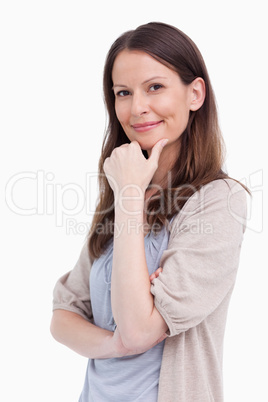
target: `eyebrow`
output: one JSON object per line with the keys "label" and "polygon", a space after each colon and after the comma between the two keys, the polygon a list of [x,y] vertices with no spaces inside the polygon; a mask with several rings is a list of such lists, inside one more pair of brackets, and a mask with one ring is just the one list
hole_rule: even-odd
{"label": "eyebrow", "polygon": [[[144,81],[142,84],[143,85],[147,83],[156,79],[167,79],[167,77],[159,76],[155,76],[151,78]],[[116,84],[115,85],[114,84],[112,88],[113,90],[116,86],[117,87],[127,88],[127,86],[122,84]]]}

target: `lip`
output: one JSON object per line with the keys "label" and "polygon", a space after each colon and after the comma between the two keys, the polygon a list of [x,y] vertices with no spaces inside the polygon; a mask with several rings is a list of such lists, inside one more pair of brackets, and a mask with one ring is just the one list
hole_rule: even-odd
{"label": "lip", "polygon": [[162,120],[160,121],[153,121],[137,124],[132,125],[132,128],[136,131],[140,132],[144,131],[148,131],[157,127],[164,121]]}

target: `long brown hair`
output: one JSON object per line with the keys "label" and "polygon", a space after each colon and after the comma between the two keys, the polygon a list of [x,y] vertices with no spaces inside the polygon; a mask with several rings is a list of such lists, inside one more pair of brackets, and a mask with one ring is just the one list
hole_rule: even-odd
{"label": "long brown hair", "polygon": [[99,198],[89,235],[89,251],[92,258],[96,258],[100,256],[109,240],[113,237],[114,221],[114,196],[104,173],[103,166],[105,159],[110,156],[114,148],[130,142],[117,119],[114,106],[115,98],[113,90],[112,73],[115,58],[123,49],[143,51],[163,64],[176,71],[185,85],[189,85],[196,77],[201,77],[205,81],[206,93],[205,101],[198,111],[191,111],[187,127],[180,138],[180,147],[177,160],[169,174],[170,180],[168,187],[153,196],[146,207],[147,219],[151,228],[155,229],[161,227],[176,213],[181,209],[189,197],[204,185],[214,180],[229,177],[222,170],[224,155],[224,146],[218,122],[217,108],[213,91],[205,64],[202,55],[191,39],[179,29],[163,23],[152,22],[141,26],[136,29],[122,34],[113,44],[108,53],[104,69],[103,83],[105,103],[108,112],[109,120],[99,163]]}

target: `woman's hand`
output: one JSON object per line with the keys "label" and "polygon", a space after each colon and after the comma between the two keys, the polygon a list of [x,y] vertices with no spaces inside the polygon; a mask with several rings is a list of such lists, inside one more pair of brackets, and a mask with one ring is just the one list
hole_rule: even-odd
{"label": "woman's hand", "polygon": [[150,282],[152,282],[152,280],[158,277],[160,273],[162,273],[163,270],[162,267],[159,267],[155,272],[150,275]]}
{"label": "woman's hand", "polygon": [[166,144],[168,140],[162,139],[155,144],[150,155],[149,159],[146,159],[142,153],[140,146],[137,141],[134,141],[129,144],[125,144],[119,147],[114,149],[110,157],[107,158],[104,163],[104,171],[111,187],[114,192],[115,197],[123,193],[122,191],[134,189],[135,195],[143,195],[149,184],[158,166],[158,161],[163,148]]}

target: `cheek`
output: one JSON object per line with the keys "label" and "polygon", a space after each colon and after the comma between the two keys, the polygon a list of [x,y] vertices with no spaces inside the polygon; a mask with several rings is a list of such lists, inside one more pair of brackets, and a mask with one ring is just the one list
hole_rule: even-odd
{"label": "cheek", "polygon": [[181,112],[181,106],[180,102],[178,98],[173,96],[167,96],[169,97],[161,98],[159,96],[159,99],[155,100],[154,105],[154,109],[158,114],[159,115],[165,118],[176,118]]}
{"label": "cheek", "polygon": [[168,126],[167,126],[172,132],[176,133],[180,132],[181,134],[187,126],[189,118],[189,111],[185,103],[186,102],[180,102],[178,98],[173,98],[163,103],[159,109],[161,112],[161,116],[166,119]]}
{"label": "cheek", "polygon": [[130,114],[128,108],[126,104],[119,104],[119,105],[115,103],[115,111],[117,118],[118,119],[120,123],[127,123],[129,119]]}
{"label": "cheek", "polygon": [[188,119],[189,114],[189,110],[186,103],[185,99],[181,99],[178,95],[177,97],[170,98],[168,102],[165,102],[165,103],[162,108],[163,112],[165,112],[168,116],[172,118],[176,121],[184,121]]}

